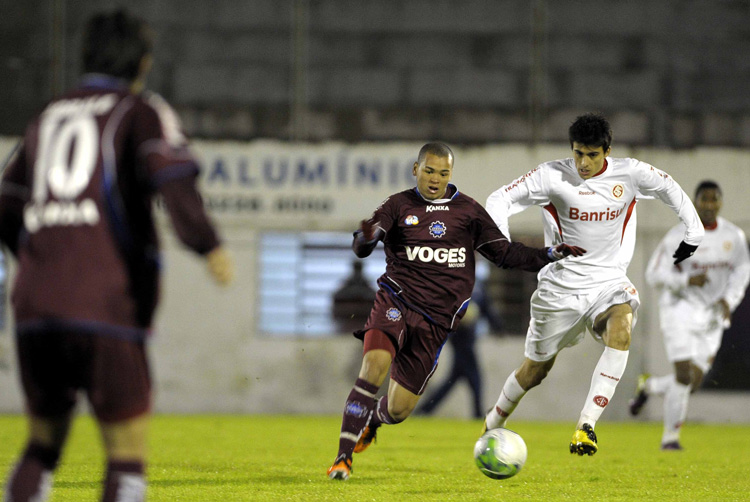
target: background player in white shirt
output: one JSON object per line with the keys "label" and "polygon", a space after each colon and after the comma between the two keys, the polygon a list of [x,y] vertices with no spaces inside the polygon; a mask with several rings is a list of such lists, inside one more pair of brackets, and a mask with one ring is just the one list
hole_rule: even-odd
{"label": "background player in white shirt", "polygon": [[718,216],[722,205],[722,191],[714,181],[702,181],[695,190],[695,205],[706,231],[702,244],[695,255],[675,267],[668,258],[668,250],[679,242],[682,231],[681,226],[673,227],[665,236],[650,259],[646,274],[648,283],[659,290],[660,325],[668,358],[674,365],[674,374],[657,377],[640,376],[635,398],[630,401],[630,413],[637,416],[651,393],[664,396],[664,427],[661,448],[665,450],[682,450],[679,440],[680,428],[687,416],[689,394],[699,388],[704,375],[709,369],[720,346],[723,332],[729,326],[731,314],[743,299],[750,277],[750,255],[745,234],[739,227]]}
{"label": "background player in white shirt", "polygon": [[492,193],[487,201],[487,209],[503,233],[508,236],[508,217],[533,205],[543,206],[546,245],[565,242],[587,249],[586,255],[545,266],[538,274],[539,284],[531,300],[531,321],[526,337],[525,358],[521,366],[510,374],[496,403],[485,418],[486,429],[504,427],[508,417],[528,390],[540,384],[552,367],[559,350],[580,343],[587,330],[606,346],[593,374],[589,391],[570,446],[571,453],[592,455],[598,450],[594,428],[597,420],[611,399],[626,366],[634,317],[640,302],[638,293],[625,274],[633,253],[635,237],[635,204],[639,198],[658,198],[673,210],[688,229],[673,256],[677,264],[692,254],[700,243],[704,232],[703,227],[689,197],[668,174],[636,159],[609,157],[612,135],[609,123],[599,113],[578,116],[569,129],[569,139],[574,157],[544,163],[517,180]]}

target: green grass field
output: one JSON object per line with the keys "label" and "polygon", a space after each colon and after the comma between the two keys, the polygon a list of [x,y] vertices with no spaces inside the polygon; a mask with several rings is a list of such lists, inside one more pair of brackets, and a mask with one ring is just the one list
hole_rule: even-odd
{"label": "green grass field", "polygon": [[[750,500],[750,427],[740,426],[688,424],[683,433],[684,452],[661,452],[658,448],[662,425],[654,423],[600,423],[597,428],[600,450],[593,458],[569,455],[567,447],[574,423],[513,422],[511,427],[523,436],[530,452],[524,471],[510,480],[498,481],[484,477],[473,464],[472,449],[481,424],[477,421],[413,417],[402,424],[381,429],[377,443],[366,452],[354,457],[354,473],[348,482],[329,481],[325,474],[336,453],[340,417],[277,416],[156,416],[152,427],[148,501],[407,501],[411,500],[500,501],[530,500],[539,501],[576,500],[609,501],[729,501]],[[90,418],[77,419],[54,483],[52,502],[98,500],[103,461],[96,430]],[[0,468],[4,486],[6,475],[24,442],[25,426],[22,417],[0,415]]]}

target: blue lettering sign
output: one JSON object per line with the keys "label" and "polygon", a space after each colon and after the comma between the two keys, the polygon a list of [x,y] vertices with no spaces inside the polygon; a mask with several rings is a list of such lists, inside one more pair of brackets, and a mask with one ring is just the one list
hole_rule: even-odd
{"label": "blue lettering sign", "polygon": [[283,184],[286,180],[289,166],[288,159],[280,159],[277,166],[274,165],[274,160],[271,158],[266,158],[263,163],[263,168],[264,180],[268,185],[275,186]]}
{"label": "blue lettering sign", "polygon": [[238,166],[238,181],[240,185],[251,186],[256,184],[256,180],[251,176],[250,171],[249,161],[246,157],[242,157],[239,161]]}
{"label": "blue lettering sign", "polygon": [[355,182],[358,184],[362,184],[368,182],[373,185],[379,184],[382,166],[380,160],[375,160],[373,165],[368,165],[363,159],[357,163],[357,176]]}
{"label": "blue lettering sign", "polygon": [[327,185],[329,182],[329,177],[328,166],[324,161],[320,161],[314,168],[309,167],[304,159],[300,159],[297,168],[295,175],[295,184],[306,183],[313,184],[316,180],[316,178],[320,180],[322,185]]}
{"label": "blue lettering sign", "polygon": [[222,158],[218,157],[211,168],[208,175],[207,179],[208,183],[212,183],[217,180],[218,180],[226,184],[230,183],[230,178],[229,174],[226,170],[224,162]]}

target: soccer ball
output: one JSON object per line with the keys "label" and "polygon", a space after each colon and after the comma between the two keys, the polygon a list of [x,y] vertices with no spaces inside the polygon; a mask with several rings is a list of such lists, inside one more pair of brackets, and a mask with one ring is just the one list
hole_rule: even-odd
{"label": "soccer ball", "polygon": [[517,474],[523,466],[527,458],[527,447],[520,435],[508,429],[500,428],[489,430],[479,438],[474,447],[474,456],[476,464],[481,472],[492,479],[507,479]]}

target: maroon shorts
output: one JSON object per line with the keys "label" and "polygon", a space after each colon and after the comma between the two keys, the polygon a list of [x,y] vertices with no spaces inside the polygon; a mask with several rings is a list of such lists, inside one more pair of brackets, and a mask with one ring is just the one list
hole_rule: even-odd
{"label": "maroon shorts", "polygon": [[445,329],[431,323],[421,314],[410,309],[399,302],[387,293],[379,290],[363,332],[357,332],[360,337],[369,329],[379,329],[390,337],[396,349],[396,355],[391,366],[390,377],[412,393],[419,395],[423,393],[429,380],[437,367],[440,353],[447,339],[447,333]]}
{"label": "maroon shorts", "polygon": [[21,380],[29,413],[42,418],[56,418],[71,412],[76,403],[78,389],[86,393],[94,414],[101,422],[117,422],[138,416],[150,410],[151,402],[151,382],[145,350],[145,342],[119,338],[115,336],[56,329],[22,333],[17,336],[17,346]]}

